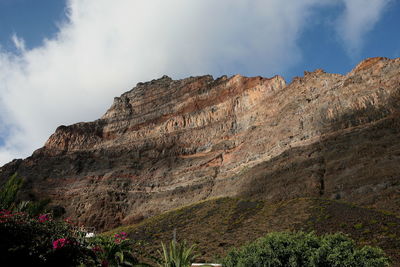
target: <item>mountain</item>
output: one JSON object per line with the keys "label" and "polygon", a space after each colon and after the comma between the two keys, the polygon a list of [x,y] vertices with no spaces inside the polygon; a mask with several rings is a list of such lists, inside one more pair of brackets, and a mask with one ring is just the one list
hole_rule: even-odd
{"label": "mountain", "polygon": [[360,206],[388,211],[400,215],[400,84],[400,59],[371,58],[359,63],[348,75],[330,74],[320,70],[305,72],[304,77],[296,78],[288,85],[280,75],[272,78],[234,76],[215,79],[211,76],[192,77],[180,80],[173,80],[167,76],[145,83],[139,83],[136,87],[116,98],[108,111],[97,121],[58,127],[43,146],[26,159],[15,160],[0,168],[0,181],[4,181],[15,172],[26,179],[24,198],[51,198],[53,204],[64,207],[67,216],[73,216],[80,222],[101,230],[134,223],[169,210],[200,201],[220,197],[237,197],[273,203],[304,197],[314,197],[346,201]]}

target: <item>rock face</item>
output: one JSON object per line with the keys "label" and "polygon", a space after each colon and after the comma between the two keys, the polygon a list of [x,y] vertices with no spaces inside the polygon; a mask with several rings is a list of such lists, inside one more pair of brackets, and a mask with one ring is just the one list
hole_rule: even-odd
{"label": "rock face", "polygon": [[304,77],[295,79],[288,86],[280,75],[272,78],[234,76],[229,78],[224,76],[215,80],[211,76],[193,77],[176,81],[166,76],[146,83],[139,83],[136,87],[117,98],[102,118],[93,122],[58,127],[43,147],[24,160],[15,160],[0,168],[0,179],[4,180],[16,171],[28,180],[27,189],[37,197],[50,197],[54,204],[64,205],[66,212],[88,226],[94,226],[100,230],[137,221],[164,211],[201,200],[222,196],[241,196],[276,201],[306,196],[311,196],[339,199],[400,214],[400,67],[400,59],[372,58],[362,62],[347,75],[329,74],[321,70],[305,73]]}

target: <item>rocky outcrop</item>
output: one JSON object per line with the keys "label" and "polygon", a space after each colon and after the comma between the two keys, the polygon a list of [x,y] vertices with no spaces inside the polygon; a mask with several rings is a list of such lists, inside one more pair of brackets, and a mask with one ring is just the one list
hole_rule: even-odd
{"label": "rocky outcrop", "polygon": [[362,62],[347,75],[329,74],[321,70],[305,73],[304,77],[296,78],[288,86],[280,75],[272,78],[234,76],[229,78],[224,76],[215,80],[211,76],[193,77],[176,81],[166,76],[146,83],[140,83],[130,91],[116,98],[110,109],[97,121],[59,127],[42,148],[25,160],[16,160],[0,168],[0,177],[4,179],[16,171],[29,180],[27,189],[38,197],[51,197],[54,203],[64,206],[68,213],[87,225],[105,229],[121,224],[132,223],[167,210],[208,198],[238,195],[275,201],[305,196],[314,196],[341,199],[367,206],[389,210],[400,215],[400,181],[399,177],[400,147],[398,142],[400,135],[399,99],[400,87],[400,59],[372,58]]}

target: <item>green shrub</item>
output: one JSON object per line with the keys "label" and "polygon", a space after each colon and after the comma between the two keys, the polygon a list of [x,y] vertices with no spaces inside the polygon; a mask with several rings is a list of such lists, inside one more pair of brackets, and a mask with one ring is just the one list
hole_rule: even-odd
{"label": "green shrub", "polygon": [[115,234],[113,238],[106,236],[98,236],[90,239],[90,245],[91,249],[95,252],[97,260],[102,266],[149,266],[139,262],[137,258],[133,256],[132,249],[132,243],[127,236],[126,232],[120,232],[122,233]]}
{"label": "green shrub", "polygon": [[354,228],[358,230],[362,229],[363,228],[363,224],[362,223],[358,223],[354,225]]}
{"label": "green shrub", "polygon": [[161,267],[189,267],[196,256],[194,252],[195,245],[189,246],[184,242],[180,244],[175,241],[170,241],[169,248],[163,243],[161,243],[163,252],[162,253],[159,251],[160,256],[162,257],[161,261],[158,265]]}
{"label": "green shrub", "polygon": [[37,201],[22,201],[17,199],[17,196],[24,183],[23,179],[14,174],[14,175],[10,177],[7,181],[0,189],[0,210],[7,210],[17,212],[24,212],[34,216],[45,212],[48,204],[50,203],[50,199],[46,199]]}
{"label": "green shrub", "polygon": [[274,267],[293,267],[308,266],[315,267],[319,266],[334,267],[344,266],[353,267],[371,266],[378,267],[389,266],[389,261],[381,249],[368,246],[357,248],[355,242],[348,237],[342,234],[332,234],[321,236],[317,236],[313,233],[306,233],[300,232],[296,233],[281,232],[277,233],[271,233],[262,238],[239,249],[234,249],[230,251],[223,261],[223,266],[228,267],[259,267],[263,266]]}
{"label": "green shrub", "polygon": [[10,210],[11,208],[15,203],[16,198],[19,190],[22,187],[23,183],[23,179],[18,177],[17,178],[17,174],[15,174],[9,178],[5,184],[1,187],[0,192],[0,210],[7,209],[5,210]]}

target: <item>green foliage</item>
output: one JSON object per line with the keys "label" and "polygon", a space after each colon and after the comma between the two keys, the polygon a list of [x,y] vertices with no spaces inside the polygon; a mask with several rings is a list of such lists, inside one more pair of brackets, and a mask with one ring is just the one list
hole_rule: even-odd
{"label": "green foliage", "polygon": [[358,223],[354,225],[354,228],[358,230],[363,228],[363,224],[362,223]]}
{"label": "green foliage", "polygon": [[73,226],[63,222],[52,220],[50,216],[45,214],[38,217],[32,217],[26,213],[14,212],[4,210],[0,212],[0,234],[1,238],[0,247],[0,262],[6,266],[76,266],[82,263],[94,262],[95,258],[94,254],[88,247],[82,233],[75,230]]}
{"label": "green foliage", "polygon": [[106,236],[98,236],[90,239],[91,248],[95,252],[97,260],[102,266],[149,266],[139,262],[137,258],[136,259],[132,253],[132,243],[127,237],[126,233],[122,232],[114,235],[114,238]]}
{"label": "green foliage", "polygon": [[0,234],[1,238],[0,247],[0,261],[2,265],[7,266],[119,266],[149,266],[145,264],[142,264],[133,256],[131,247],[132,243],[127,237],[126,233],[115,234],[114,238],[98,236],[99,237],[86,238],[85,233],[78,230],[70,220],[60,221],[53,220],[50,215],[46,214],[34,217],[22,212],[12,212],[4,210],[0,212]]}
{"label": "green foliage", "polygon": [[45,212],[47,206],[50,202],[50,199],[41,200],[33,202],[34,201],[18,201],[17,198],[18,193],[23,185],[24,180],[15,174],[9,178],[9,179],[3,186],[0,190],[0,210],[8,210],[16,212],[24,212],[34,216],[38,215]]}
{"label": "green foliage", "polygon": [[196,256],[194,253],[195,245],[189,246],[184,242],[180,244],[175,241],[171,241],[168,248],[164,243],[161,243],[163,252],[158,251],[162,259],[158,265],[161,267],[189,267]]}
{"label": "green foliage", "polygon": [[28,201],[28,203],[25,209],[21,211],[23,211],[26,212],[33,216],[34,216],[38,215],[47,211],[47,207],[50,202],[51,202],[50,199],[45,199],[37,201],[31,202],[33,201]]}
{"label": "green foliage", "polygon": [[37,216],[43,213],[46,213],[48,204],[50,203],[50,199],[44,199],[46,200],[32,201],[26,201],[14,202],[9,209],[15,212],[23,212],[27,213],[32,216]]}
{"label": "green foliage", "polygon": [[17,174],[12,175],[9,179],[3,186],[0,190],[0,210],[6,209],[9,210],[15,203],[18,191],[22,187],[23,183],[23,179],[18,177],[17,178]]}
{"label": "green foliage", "polygon": [[355,242],[348,237],[342,234],[331,234],[318,237],[313,233],[305,233],[301,232],[295,233],[279,232],[277,233],[271,233],[262,238],[239,249],[235,249],[231,250],[224,260],[223,266],[230,267],[257,267],[261,266],[276,267],[286,266],[291,267],[297,267],[304,266],[317,267],[321,266],[332,267],[346,266],[351,267],[378,267],[389,266],[389,261],[381,249],[367,246],[361,248],[357,248]]}

